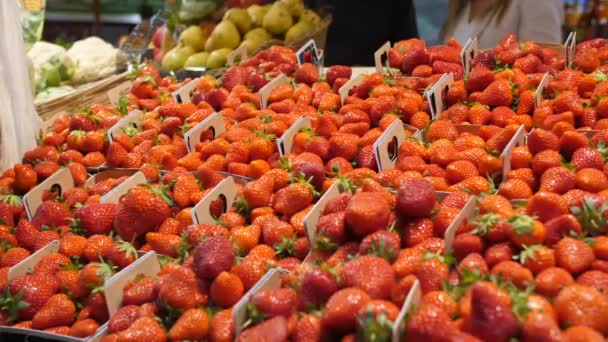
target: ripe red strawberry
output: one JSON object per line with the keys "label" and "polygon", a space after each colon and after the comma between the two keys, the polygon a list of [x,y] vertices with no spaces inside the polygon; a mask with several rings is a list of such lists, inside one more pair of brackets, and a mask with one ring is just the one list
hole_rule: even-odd
{"label": "ripe red strawberry", "polygon": [[167,218],[172,214],[169,205],[173,202],[164,191],[164,190],[150,186],[137,186],[129,191],[121,200],[117,207],[113,223],[114,228],[122,239],[126,241],[131,241],[135,238],[155,229]]}
{"label": "ripe red strawberry", "polygon": [[287,318],[293,313],[295,312],[297,301],[297,293],[291,288],[276,288],[274,289],[264,290],[257,293],[252,296],[250,302],[255,306],[256,310],[270,318],[277,316],[283,316]]}
{"label": "ripe red strawberry", "polygon": [[350,260],[344,266],[341,273],[341,278],[343,286],[348,287],[357,287],[367,292],[372,299],[386,299],[390,298],[391,290],[395,283],[394,279],[395,275],[390,265],[386,260],[379,257],[366,255]]}
{"label": "ripe red strawberry", "polygon": [[324,336],[321,323],[321,319],[313,314],[306,314],[299,319],[293,336],[293,342],[318,341],[323,340]]}
{"label": "ripe red strawberry", "polygon": [[486,341],[507,341],[512,337],[518,334],[520,327],[519,322],[509,306],[505,305],[489,288],[480,284],[475,284],[471,289],[471,334]]}
{"label": "ripe red strawberry", "polygon": [[314,189],[312,185],[305,181],[298,181],[276,192],[274,198],[273,208],[277,213],[285,215],[289,217],[298,212],[304,209],[313,202],[314,196]]}
{"label": "ripe red strawberry", "polygon": [[432,63],[433,72],[434,74],[453,73],[455,80],[462,80],[464,75],[464,69],[461,63],[444,62],[444,61],[437,60]]}
{"label": "ripe red strawberry", "polygon": [[23,320],[31,320],[37,312],[42,308],[49,298],[50,298],[59,291],[59,283],[57,279],[54,275],[44,274],[38,274],[36,275],[27,275],[15,279],[9,282],[9,289],[11,296],[16,296],[21,292],[22,294],[20,300],[28,304],[26,307],[22,308],[16,307],[10,309],[9,312],[12,316],[14,314]]}
{"label": "ripe red strawberry", "polygon": [[190,269],[183,267],[177,267],[165,275],[161,281],[158,290],[158,299],[175,309],[185,309],[183,310],[194,308],[197,304],[197,283],[195,273]]}
{"label": "ripe red strawberry", "polygon": [[437,306],[433,305],[427,305],[422,307],[414,313],[408,322],[405,334],[407,341],[421,342],[430,341],[448,341],[452,340],[457,336],[461,334],[457,327],[446,312]]}
{"label": "ripe red strawberry", "polygon": [[348,66],[338,65],[334,65],[328,68],[326,75],[326,78],[329,85],[333,86],[334,82],[339,78],[343,78],[350,79],[352,72],[352,68]]}
{"label": "ripe red strawberry", "polygon": [[195,269],[197,276],[201,279],[213,279],[223,271],[229,271],[234,263],[235,253],[228,238],[221,236],[205,238],[194,250],[193,253]]}
{"label": "ripe red strawberry", "polygon": [[248,77],[246,68],[239,66],[233,66],[224,72],[222,79],[222,86],[230,92],[235,86],[240,85],[246,85]]}
{"label": "ripe red strawberry", "polygon": [[40,229],[44,226],[49,227],[58,227],[67,225],[71,222],[68,220],[74,216],[65,205],[52,201],[44,201],[38,208],[32,219],[32,223],[36,228]]}
{"label": "ripe red strawberry", "polygon": [[401,240],[398,234],[394,232],[386,230],[379,230],[366,236],[362,241],[359,247],[359,253],[362,255],[369,254],[384,258],[391,263],[397,256],[398,252],[401,248]]}
{"label": "ripe red strawberry", "polygon": [[168,333],[168,337],[172,340],[201,340],[208,336],[209,328],[209,318],[207,312],[202,309],[197,308],[187,310],[183,313],[171,328]]}
{"label": "ripe red strawberry", "polygon": [[66,294],[57,294],[50,297],[47,301],[34,316],[32,320],[32,328],[37,329],[45,329],[65,325],[69,325],[74,321],[76,310],[76,306]]}
{"label": "ripe red strawberry", "polygon": [[158,321],[151,317],[141,317],[136,320],[129,328],[119,333],[117,337],[118,341],[134,342],[138,341],[163,342],[167,340],[167,336],[165,330]]}
{"label": "ripe red strawberry", "polygon": [[36,243],[37,236],[39,231],[31,222],[26,219],[21,219],[18,224],[15,230],[15,236],[20,246],[21,246],[29,250],[33,249]]}
{"label": "ripe red strawberry", "polygon": [[309,63],[304,63],[298,67],[295,73],[295,81],[298,83],[304,83],[310,86],[314,83],[318,81],[318,71],[317,67],[313,64]]}
{"label": "ripe red strawberry", "polygon": [[82,229],[84,229],[87,235],[104,234],[108,234],[112,229],[114,217],[117,211],[117,205],[113,203],[96,203],[84,205],[76,211],[76,216],[77,222]]}
{"label": "ripe red strawberry", "polygon": [[35,265],[34,269],[34,273],[43,274],[55,274],[70,264],[70,259],[66,256],[59,253],[50,253],[45,256]]}
{"label": "ripe red strawberry", "polygon": [[338,212],[327,214],[320,217],[317,223],[317,234],[315,238],[316,247],[322,250],[333,250],[345,242],[346,236],[345,221],[344,223],[345,211]]}
{"label": "ripe red strawberry", "polygon": [[428,51],[426,47],[422,46],[414,46],[406,51],[403,56],[403,60],[400,68],[406,73],[410,73],[419,65],[426,65],[430,63],[430,56]]}
{"label": "ripe red strawberry", "polygon": [[338,288],[335,277],[328,272],[320,268],[316,268],[309,271],[303,276],[299,296],[301,308],[309,304],[316,306],[321,305],[326,302],[332,294],[338,290]]}
{"label": "ripe red strawberry", "polygon": [[348,203],[345,213],[345,222],[347,226],[356,236],[363,237],[378,230],[386,228],[389,222],[390,211],[390,207],[384,196],[380,193],[372,192],[361,192],[353,196]]}
{"label": "ripe red strawberry", "polygon": [[576,186],[576,177],[574,173],[570,170],[565,167],[561,166],[557,166],[547,169],[542,175],[540,181],[540,186],[539,191],[546,191],[561,194],[563,194],[572,189]]}
{"label": "ripe red strawberry", "polygon": [[116,266],[120,269],[123,269],[132,263],[137,259],[137,251],[134,246],[130,243],[125,241],[117,241],[114,245],[110,252],[108,253],[107,258]]}
{"label": "ripe red strawberry", "polygon": [[132,282],[127,283],[124,289],[123,296],[123,305],[141,305],[147,302],[151,302],[156,298],[156,294],[154,288],[157,282],[154,278],[148,277],[143,277]]}
{"label": "ripe red strawberry", "polygon": [[177,177],[177,179],[173,187],[173,197],[175,204],[182,208],[187,207],[191,205],[190,196],[193,193],[200,191],[200,187],[197,182],[195,177],[190,174],[185,174]]}
{"label": "ripe red strawberry", "polygon": [[354,331],[357,323],[357,312],[371,300],[371,297],[363,290],[356,288],[348,287],[335,292],[328,300],[323,312],[322,321],[322,325],[328,329],[335,330],[341,332],[349,332]]}
{"label": "ripe red strawberry", "polygon": [[136,321],[138,317],[139,307],[135,305],[127,305],[122,307],[113,315],[108,323],[108,332],[113,333],[122,331],[128,328],[132,323]]}
{"label": "ripe red strawberry", "polygon": [[435,189],[429,181],[422,179],[408,179],[402,182],[397,193],[397,212],[403,217],[422,217],[430,215],[435,205],[436,199]]}
{"label": "ripe red strawberry", "polygon": [[465,83],[467,91],[472,92],[482,91],[490,84],[494,81],[494,75],[490,69],[481,64],[477,64],[479,65],[474,66],[469,74],[467,79]]}
{"label": "ripe red strawberry", "polygon": [[112,276],[114,272],[114,268],[110,264],[98,262],[94,262],[88,264],[84,266],[80,272],[79,277],[79,282],[81,290],[86,294],[90,293],[96,289],[101,288],[106,280]]}
{"label": "ripe red strawberry", "polygon": [[261,341],[286,341],[288,338],[288,322],[286,318],[282,316],[278,316],[245,330],[236,338],[236,342]]}
{"label": "ripe red strawberry", "polygon": [[508,81],[504,79],[497,79],[490,84],[485,88],[481,94],[480,102],[487,105],[495,107],[496,106],[510,106],[513,100],[513,96],[511,91],[511,87]]}
{"label": "ripe red strawberry", "polygon": [[531,153],[535,155],[542,151],[547,150],[552,150],[559,151],[559,138],[553,133],[549,131],[544,130],[540,128],[536,128],[528,135],[528,147]]}

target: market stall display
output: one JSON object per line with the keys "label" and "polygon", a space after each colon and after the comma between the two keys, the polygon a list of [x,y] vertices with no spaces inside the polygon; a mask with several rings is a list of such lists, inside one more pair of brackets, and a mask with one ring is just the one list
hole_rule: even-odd
{"label": "market stall display", "polygon": [[[218,77],[203,74],[191,79],[163,75],[157,66],[141,64],[117,80],[77,109],[69,108],[47,121],[36,145],[0,175],[0,338],[30,336],[48,340],[93,341],[340,341],[539,341],[603,341],[608,335],[607,263],[608,259],[608,101],[608,43],[601,38],[562,46],[519,40],[510,33],[493,49],[478,51],[474,38],[463,47],[454,41],[435,47],[415,38],[382,45],[375,54],[376,67],[362,70],[343,65],[323,66],[321,45],[306,42],[301,49],[275,45],[256,51],[273,33],[288,41],[289,32],[314,15],[297,1],[282,0],[270,5],[228,10],[220,23],[191,26],[181,33],[178,47],[162,57],[167,69],[225,66],[225,56],[209,64],[213,54],[238,48],[245,40],[248,58],[233,61]],[[115,71],[116,50],[91,37],[67,50],[40,42],[30,51],[38,82],[55,85],[70,80],[84,82]],[[252,43],[255,30],[265,38]]]}

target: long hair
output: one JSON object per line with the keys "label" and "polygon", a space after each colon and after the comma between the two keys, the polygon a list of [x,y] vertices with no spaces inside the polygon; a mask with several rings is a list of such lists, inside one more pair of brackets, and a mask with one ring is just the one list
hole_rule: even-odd
{"label": "long hair", "polygon": [[[440,32],[440,39],[445,40],[447,32],[451,31],[454,27],[458,18],[462,15],[468,3],[473,0],[449,0],[448,7],[448,15],[444,24]],[[476,16],[479,17],[491,17],[496,24],[502,20],[507,10],[511,4],[511,0],[493,0],[494,4],[486,9],[483,13]],[[492,0],[483,0],[487,2]],[[471,18],[475,20],[475,17]]]}

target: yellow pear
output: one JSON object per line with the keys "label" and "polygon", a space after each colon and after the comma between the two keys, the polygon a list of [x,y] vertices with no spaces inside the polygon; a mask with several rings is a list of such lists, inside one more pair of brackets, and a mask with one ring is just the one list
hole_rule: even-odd
{"label": "yellow pear", "polygon": [[253,5],[252,5],[247,8],[247,12],[249,15],[254,26],[261,27],[263,24],[263,19],[266,13],[269,11],[270,7],[266,6],[262,6],[255,4]]}
{"label": "yellow pear", "polygon": [[295,18],[299,18],[300,14],[301,15],[305,8],[304,4],[302,0],[279,0],[286,5],[291,15]]}
{"label": "yellow pear", "polygon": [[206,40],[207,40],[207,36],[204,31],[200,26],[196,25],[192,25],[186,29],[180,34],[179,41],[182,45],[192,47],[196,51],[200,51],[204,49]]}
{"label": "yellow pear", "polygon": [[170,70],[177,70],[183,68],[185,62],[188,57],[195,53],[194,49],[190,46],[186,46],[178,45],[172,49],[167,52],[163,58],[161,65],[163,69]]}
{"label": "yellow pear", "polygon": [[245,34],[251,29],[252,23],[251,18],[246,9],[240,8],[231,8],[224,15],[223,19],[231,22],[235,25],[241,34]]}
{"label": "yellow pear", "polygon": [[287,41],[288,42],[303,36],[314,29],[314,27],[311,23],[304,21],[300,21],[297,23],[288,30],[285,36],[285,41]]}
{"label": "yellow pear", "polygon": [[219,49],[224,48],[234,49],[239,46],[240,42],[240,35],[237,28],[231,21],[223,20],[214,28],[210,36],[207,41],[205,46],[205,50],[209,52],[215,50]]}
{"label": "yellow pear", "polygon": [[272,39],[272,35],[262,28],[255,28],[247,33],[244,38],[244,40],[247,44],[247,49],[249,54],[254,52],[261,46],[268,41]]}
{"label": "yellow pear", "polygon": [[263,23],[263,27],[269,32],[273,34],[280,35],[285,33],[293,24],[293,19],[287,7],[284,3],[280,2],[275,2],[272,6],[268,13],[264,16]]}
{"label": "yellow pear", "polygon": [[211,52],[206,62],[206,66],[210,69],[223,67],[226,63],[227,59],[227,57],[233,50],[234,49],[225,48],[221,48],[223,49],[218,49]]}
{"label": "yellow pear", "polygon": [[321,19],[319,15],[313,11],[309,9],[304,9],[300,17],[300,21],[305,21],[310,23],[314,26],[319,25],[321,21]]}
{"label": "yellow pear", "polygon": [[210,53],[205,51],[203,52],[199,52],[194,54],[187,58],[184,64],[184,68],[193,67],[206,67],[207,65],[207,61],[209,57]]}

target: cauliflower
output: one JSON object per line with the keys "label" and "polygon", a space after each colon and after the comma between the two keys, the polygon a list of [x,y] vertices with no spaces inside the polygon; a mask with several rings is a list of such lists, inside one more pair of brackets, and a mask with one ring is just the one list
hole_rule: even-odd
{"label": "cauliflower", "polygon": [[75,42],[71,48],[67,51],[67,55],[76,63],[76,70],[73,77],[73,81],[77,83],[90,82],[106,76],[116,71],[117,58],[118,50],[108,43],[97,37],[90,37],[76,42]]}

